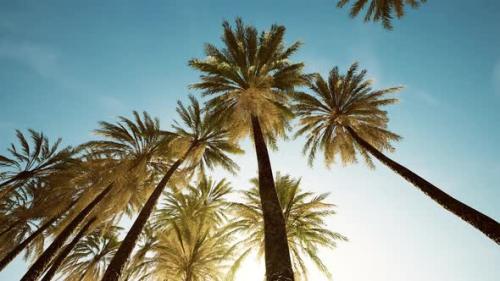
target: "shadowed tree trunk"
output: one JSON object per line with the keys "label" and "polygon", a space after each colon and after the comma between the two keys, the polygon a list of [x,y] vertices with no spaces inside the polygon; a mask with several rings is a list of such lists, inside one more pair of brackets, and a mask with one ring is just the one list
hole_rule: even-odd
{"label": "shadowed tree trunk", "polygon": [[21,252],[39,235],[42,233],[49,227],[58,219],[72,207],[75,202],[76,201],[72,201],[65,210],[56,215],[46,222],[27,238],[8,253],[0,262],[0,271],[2,270]]}
{"label": "shadowed tree trunk", "polygon": [[382,153],[362,138],[351,128],[347,126],[347,129],[356,142],[372,154],[376,158],[419,189],[444,208],[462,219],[483,233],[495,242],[500,245],[500,225],[497,221],[452,197],[432,184],[410,170],[389,158]]}
{"label": "shadowed tree trunk", "polygon": [[22,278],[21,281],[33,281],[37,280],[39,276],[43,273],[48,266],[53,257],[57,252],[64,244],[67,239],[73,231],[85,218],[102,199],[109,193],[112,188],[113,184],[111,183],[86,207],[73,219],[55,239],[51,244],[38,258],[34,264],[30,268]]}
{"label": "shadowed tree trunk", "polygon": [[80,240],[92,224],[98,218],[94,216],[87,222],[73,239],[59,254],[54,260],[50,268],[41,281],[50,281],[57,272],[59,268],[65,259]]}
{"label": "shadowed tree trunk", "polygon": [[8,253],[0,262],[0,271],[2,270],[20,253],[39,235],[49,227],[58,219],[60,215],[56,216],[55,216],[41,226],[33,233],[27,238]]}
{"label": "shadowed tree trunk", "polygon": [[252,116],[251,119],[255,146],[258,164],[258,170],[259,190],[262,207],[264,226],[266,277],[266,281],[290,281],[294,279],[288,244],[285,221],[275,187],[272,169],[267,148],[260,124],[259,120],[256,116]]}
{"label": "shadowed tree trunk", "polygon": [[137,240],[153,210],[165,187],[172,175],[182,163],[194,147],[192,144],[183,157],[174,162],[167,172],[158,184],[144,205],[134,223],[128,232],[110,263],[101,281],[118,281],[121,277],[121,275],[130,255],[136,244]]}

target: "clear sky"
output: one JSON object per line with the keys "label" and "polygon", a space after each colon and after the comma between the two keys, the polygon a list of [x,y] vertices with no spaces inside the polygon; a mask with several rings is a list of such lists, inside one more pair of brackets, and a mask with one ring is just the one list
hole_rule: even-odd
{"label": "clear sky", "polygon": [[[42,130],[52,138],[62,137],[65,144],[75,145],[92,138],[91,131],[99,120],[111,121],[118,115],[129,115],[132,110],[146,110],[159,118],[166,129],[173,118],[176,100],[186,100],[188,93],[187,84],[197,81],[198,74],[186,66],[189,58],[202,57],[203,42],[220,43],[221,21],[239,16],[261,29],[279,22],[287,27],[286,41],[302,40],[305,44],[295,59],[307,63],[307,70],[326,74],[336,64],[343,70],[356,60],[381,87],[404,85],[405,89],[399,96],[402,102],[390,108],[390,128],[404,137],[391,157],[415,171],[460,200],[500,220],[500,59],[500,0],[430,0],[417,11],[410,11],[402,21],[396,21],[394,31],[383,30],[379,24],[364,24],[360,19],[348,19],[347,10],[336,9],[334,0],[272,0],[236,1],[232,0],[176,1],[14,1],[0,0],[0,151],[14,140],[14,130],[30,128]],[[339,245],[334,252],[325,253],[324,259],[333,272],[335,281],[480,281],[500,281],[500,248],[480,233],[444,210],[381,164],[372,171],[362,164],[349,167],[334,166],[329,171],[319,162],[311,169],[301,154],[302,140],[280,142],[280,149],[271,155],[274,170],[303,178],[304,187],[317,192],[331,192],[330,201],[338,205],[338,213],[329,223],[331,228],[349,237],[350,241]],[[237,189],[245,189],[257,168],[252,146],[246,141],[247,154],[237,159],[242,168],[240,175],[231,179]],[[17,280],[26,268],[19,259],[0,275],[0,280]],[[239,280],[260,280],[258,264],[251,262],[240,274]],[[311,280],[326,280],[313,273]]]}

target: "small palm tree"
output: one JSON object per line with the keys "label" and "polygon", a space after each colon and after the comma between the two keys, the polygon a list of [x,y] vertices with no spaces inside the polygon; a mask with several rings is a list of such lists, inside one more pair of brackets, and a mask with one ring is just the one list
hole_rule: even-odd
{"label": "small palm tree", "polygon": [[[347,238],[328,229],[325,223],[325,219],[334,214],[333,205],[324,201],[329,194],[322,194],[316,195],[311,192],[304,192],[300,187],[301,183],[300,179],[294,179],[288,175],[282,175],[278,173],[275,180],[278,193],[286,223],[288,243],[290,247],[293,266],[296,280],[307,280],[307,268],[305,262],[305,257],[310,259],[322,273],[331,279],[331,273],[318,255],[319,248],[334,248],[337,241],[347,241]],[[258,179],[252,179],[253,188],[243,193],[243,202],[233,204],[236,220],[233,224],[235,229],[245,234],[245,239],[236,242],[242,253],[233,266],[231,272],[233,276],[243,260],[251,253],[256,251],[260,256],[264,251],[264,227],[261,208],[261,203],[258,192]]]}
{"label": "small palm tree", "polygon": [[164,189],[171,177],[183,163],[190,167],[199,167],[199,166],[211,168],[218,165],[230,171],[234,172],[237,167],[236,163],[229,158],[225,153],[241,153],[239,147],[230,141],[228,131],[220,127],[219,117],[210,113],[204,112],[195,98],[190,96],[191,105],[186,108],[180,101],[177,110],[183,123],[176,123],[174,127],[177,137],[170,146],[180,149],[180,156],[170,167],[155,188],[142,208],[139,214],[131,228],[128,232],[121,245],[106,271],[103,280],[108,281],[116,281],[120,278],[124,268],[144,227]]}
{"label": "small palm tree", "polygon": [[275,146],[276,138],[284,135],[292,115],[287,105],[288,95],[297,86],[304,85],[303,64],[290,62],[289,58],[299,49],[300,43],[296,42],[289,46],[284,45],[285,26],[272,25],[269,31],[259,34],[253,26],[244,25],[241,19],[237,19],[234,30],[226,20],[223,24],[223,41],[224,47],[220,49],[208,43],[205,47],[206,60],[193,59],[189,62],[190,66],[202,72],[201,82],[191,85],[192,88],[203,90],[203,94],[213,97],[206,103],[209,109],[224,117],[226,125],[234,136],[239,138],[251,134],[255,145],[258,165],[260,187],[266,233],[266,269],[268,281],[280,277],[293,281],[293,275],[286,235],[285,225],[275,188],[267,145]]}
{"label": "small palm tree", "polygon": [[326,82],[319,74],[311,84],[312,94],[301,93],[295,96],[296,100],[295,110],[300,119],[300,127],[296,135],[306,135],[307,140],[304,147],[304,153],[309,154],[309,162],[312,163],[318,150],[322,150],[327,166],[335,160],[335,156],[339,155],[343,164],[355,163],[358,152],[372,168],[371,155],[379,160],[423,192],[440,205],[482,232],[494,241],[500,245],[500,224],[493,219],[472,208],[452,197],[410,170],[384,155],[382,151],[386,150],[390,151],[394,150],[390,142],[401,139],[398,135],[387,130],[388,116],[380,107],[395,103],[398,99],[386,97],[388,94],[398,91],[400,87],[378,90],[374,90],[370,87],[371,81],[365,79],[366,71],[357,72],[358,64],[353,64],[345,75],[341,75],[336,67],[332,69]]}
{"label": "small palm tree", "polygon": [[88,281],[99,280],[103,275],[106,268],[119,246],[120,242],[117,237],[119,228],[113,227],[110,229],[97,229],[79,241],[74,248],[72,253],[67,257],[61,269],[61,274],[64,278],[64,280],[73,281]]}
{"label": "small palm tree", "polygon": [[155,242],[149,243],[150,247],[148,254],[140,253],[144,260],[134,271],[142,273],[142,280],[181,280],[186,281],[223,280],[228,267],[228,262],[231,258],[235,248],[230,246],[233,230],[230,226],[227,214],[229,203],[226,198],[232,190],[228,182],[224,180],[215,181],[203,175],[196,185],[191,185],[179,192],[168,192],[163,203],[156,213],[153,227],[156,231]]}
{"label": "small palm tree", "polygon": [[[376,22],[381,21],[385,29],[392,29],[392,20],[395,15],[398,19],[405,15],[404,8],[406,4],[413,8],[418,8],[421,4],[426,2],[428,0],[369,0],[354,0],[350,12],[350,17],[356,17],[366,6],[367,8],[366,14],[364,20],[367,21],[372,21]],[[350,0],[339,0],[337,5],[340,9],[350,2]]]}
{"label": "small palm tree", "polygon": [[0,155],[0,168],[3,182],[0,183],[0,202],[8,196],[14,191],[31,180],[40,179],[68,167],[72,162],[75,151],[71,147],[59,148],[62,140],[59,139],[51,145],[47,137],[43,133],[28,129],[32,142],[32,146],[21,131],[16,130],[17,138],[20,144],[20,148],[12,143],[8,151],[13,156],[9,157]]}
{"label": "small palm tree", "polygon": [[230,228],[222,226],[216,230],[210,231],[206,228],[206,224],[195,224],[191,221],[183,220],[185,221],[173,223],[173,227],[168,231],[160,235],[157,246],[153,250],[153,255],[149,260],[149,265],[153,269],[146,275],[153,280],[161,279],[166,280],[199,281],[209,280],[218,281],[223,281],[228,267],[226,262],[231,255],[230,241],[232,240]]}

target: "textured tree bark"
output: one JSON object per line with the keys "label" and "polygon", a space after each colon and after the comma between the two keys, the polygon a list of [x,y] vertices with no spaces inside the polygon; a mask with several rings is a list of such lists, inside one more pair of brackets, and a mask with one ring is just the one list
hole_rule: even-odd
{"label": "textured tree bark", "polygon": [[275,187],[273,174],[268,152],[267,148],[258,117],[252,115],[251,119],[255,146],[258,164],[258,168],[259,190],[263,214],[264,224],[264,228],[266,276],[266,281],[290,281],[294,280],[293,270],[290,257],[285,223],[283,214]]}
{"label": "textured tree bark", "polygon": [[362,138],[351,128],[347,126],[347,129],[356,142],[372,154],[376,158],[419,189],[444,208],[454,214],[480,231],[500,246],[500,225],[497,221],[467,205],[452,197],[432,184],[410,170],[389,158],[382,153]]}
{"label": "textured tree bark", "polygon": [[153,210],[165,187],[172,175],[182,163],[194,146],[191,146],[183,157],[177,160],[170,168],[158,184],[150,196],[130,229],[110,263],[102,279],[104,281],[118,281],[121,277],[121,275],[130,255],[134,248],[138,238]]}
{"label": "textured tree bark", "polygon": [[85,224],[69,244],[65,247],[64,248],[54,260],[50,268],[44,276],[41,281],[50,281],[54,276],[65,259],[87,231],[92,224],[98,218],[94,216]]}
{"label": "textured tree bark", "polygon": [[73,231],[85,218],[102,199],[109,193],[113,186],[112,182],[109,186],[105,189],[71,221],[55,239],[51,244],[38,258],[22,278],[21,281],[33,281],[37,280],[40,276],[45,271],[49,264],[52,259],[57,252],[64,244],[67,239]]}

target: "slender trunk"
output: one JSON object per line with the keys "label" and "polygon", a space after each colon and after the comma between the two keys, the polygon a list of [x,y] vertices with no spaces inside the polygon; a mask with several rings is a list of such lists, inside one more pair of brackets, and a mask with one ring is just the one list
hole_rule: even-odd
{"label": "slender trunk", "polygon": [[39,235],[42,233],[56,221],[62,214],[60,215],[56,215],[41,226],[33,233],[27,238],[8,253],[0,262],[0,271],[2,270],[20,253]]}
{"label": "slender trunk", "polygon": [[64,248],[54,260],[50,268],[41,281],[48,281],[52,280],[52,279],[58,270],[65,259],[87,231],[92,224],[97,218],[98,217],[94,216],[85,224],[69,244],[65,247]]}
{"label": "slender trunk", "polygon": [[362,138],[351,128],[347,126],[347,129],[354,139],[359,144],[379,160],[423,192],[440,205],[477,229],[487,236],[495,242],[500,245],[500,225],[497,221],[452,197],[440,189],[424,179],[410,170],[389,158],[382,153]]}
{"label": "slender trunk", "polygon": [[259,190],[262,208],[264,223],[264,228],[266,276],[266,281],[290,281],[294,279],[287,238],[286,227],[283,214],[275,187],[272,169],[267,148],[260,124],[259,119],[255,116],[251,117],[253,131],[253,135],[258,163],[258,168]]}
{"label": "slender trunk", "polygon": [[183,157],[177,160],[170,168],[158,184],[141,210],[138,216],[122,242],[118,250],[111,261],[101,281],[115,281],[119,280],[129,257],[134,248],[138,238],[143,229],[155,206],[165,187],[172,175],[182,163],[194,146],[191,146]]}
{"label": "slender trunk", "polygon": [[113,186],[112,182],[110,185],[109,185],[71,221],[55,239],[51,244],[38,258],[34,264],[30,268],[22,278],[21,281],[33,281],[37,280],[39,276],[43,273],[56,253],[60,249],[76,227],[83,221],[86,217],[103,198],[109,193]]}

